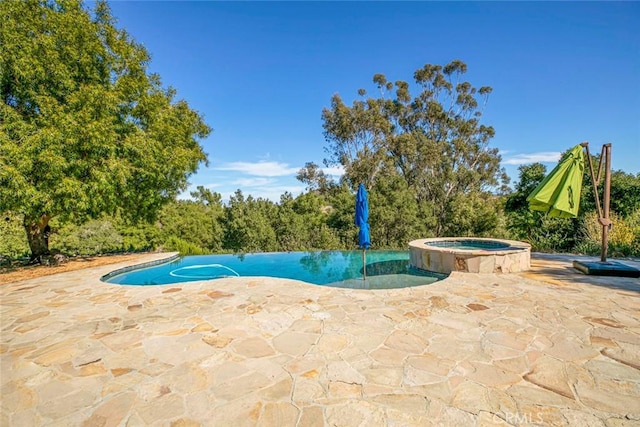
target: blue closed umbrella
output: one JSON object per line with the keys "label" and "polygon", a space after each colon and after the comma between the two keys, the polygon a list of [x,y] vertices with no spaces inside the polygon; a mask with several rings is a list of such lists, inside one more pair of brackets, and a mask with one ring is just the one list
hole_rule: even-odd
{"label": "blue closed umbrella", "polygon": [[367,193],[363,184],[360,183],[356,197],[355,219],[355,223],[359,228],[359,246],[363,251],[363,275],[366,280],[366,254],[365,252],[371,245],[368,220],[369,213]]}

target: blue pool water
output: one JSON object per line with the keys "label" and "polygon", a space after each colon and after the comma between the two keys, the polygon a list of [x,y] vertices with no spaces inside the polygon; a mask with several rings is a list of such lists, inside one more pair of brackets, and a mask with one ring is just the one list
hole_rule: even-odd
{"label": "blue pool water", "polygon": [[312,284],[351,288],[388,289],[424,285],[443,279],[446,275],[423,271],[409,266],[409,254],[405,251],[366,251],[367,279],[363,280],[362,251],[321,251],[316,252],[261,253],[238,255],[206,255],[182,257],[173,261],[151,267],[134,270],[113,276],[103,278],[106,282],[127,285],[155,285],[214,279],[225,277],[265,276],[301,280]]}
{"label": "blue pool water", "polygon": [[510,248],[510,245],[499,241],[480,240],[468,239],[461,239],[459,240],[453,240],[431,241],[426,244],[429,246],[441,247],[462,250],[504,250]]}

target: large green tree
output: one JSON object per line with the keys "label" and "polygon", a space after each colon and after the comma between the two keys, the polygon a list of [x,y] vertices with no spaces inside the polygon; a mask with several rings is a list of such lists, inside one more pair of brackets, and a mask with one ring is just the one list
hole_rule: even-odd
{"label": "large green tree", "polygon": [[369,98],[365,89],[357,91],[361,97],[348,107],[337,93],[332,98],[330,108],[325,108],[322,115],[328,154],[326,165],[340,164],[344,167],[346,180],[353,189],[361,182],[371,189],[379,179],[389,180],[395,175],[403,179],[423,211],[432,217],[424,219],[434,223],[434,235],[443,235],[457,227],[451,223],[451,212],[470,194],[487,194],[507,184],[508,179],[500,165],[498,150],[488,146],[495,129],[480,122],[484,105],[492,88],[485,86],[477,88],[462,79],[468,68],[463,62],[457,60],[443,66],[428,64],[414,72],[414,78],[418,91],[413,97],[406,81],[391,82],[382,74],[374,75],[373,80],[381,95]]}
{"label": "large green tree", "polygon": [[316,192],[312,191],[299,195],[295,200],[289,192],[282,195],[278,207],[278,215],[274,219],[272,225],[276,232],[278,244],[278,250],[282,251],[339,249],[341,245],[337,235],[327,224],[329,216],[329,208],[323,197]]}
{"label": "large green tree", "polygon": [[159,215],[158,222],[161,228],[161,235],[166,239],[174,237],[193,244],[200,248],[204,251],[213,253],[222,251],[222,228],[220,224],[220,219],[223,214],[223,210],[222,206],[216,206],[210,207],[194,201],[188,200],[177,200],[176,202],[170,203],[163,208]]}
{"label": "large green tree", "polygon": [[98,0],[93,11],[87,10],[80,0],[0,1],[0,86],[2,101],[0,108],[0,212],[9,211],[21,214],[34,260],[49,252],[44,232],[50,219],[56,215],[77,221],[117,212],[133,218],[152,218],[164,204],[186,188],[187,179],[207,157],[197,141],[211,133],[202,117],[183,101],[175,99],[176,91],[171,88],[163,88],[159,76],[146,70],[151,57],[143,46],[135,42],[124,30],[118,29],[106,3]]}
{"label": "large green tree", "polygon": [[245,197],[241,190],[237,190],[230,198],[223,222],[225,231],[224,240],[224,248],[236,252],[265,252],[277,250],[277,240],[276,233],[272,225],[272,219],[277,217],[278,207],[273,202],[261,198],[255,199],[251,196]]}

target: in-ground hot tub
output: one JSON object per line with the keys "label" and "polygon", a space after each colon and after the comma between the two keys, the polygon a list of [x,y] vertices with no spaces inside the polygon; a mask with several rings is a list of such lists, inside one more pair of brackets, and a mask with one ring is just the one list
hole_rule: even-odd
{"label": "in-ground hot tub", "polygon": [[477,238],[448,237],[441,238],[418,239],[409,243],[410,255],[410,264],[419,269],[442,273],[450,273],[454,271],[477,273],[512,273],[530,270],[530,254],[531,246],[523,242],[497,239]]}

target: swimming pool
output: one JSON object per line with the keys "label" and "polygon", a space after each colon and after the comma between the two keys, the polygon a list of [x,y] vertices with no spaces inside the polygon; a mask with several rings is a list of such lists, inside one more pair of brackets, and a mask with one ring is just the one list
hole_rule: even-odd
{"label": "swimming pool", "polygon": [[447,277],[447,275],[428,272],[409,266],[409,253],[405,251],[367,251],[366,255],[367,269],[367,280],[362,280],[362,251],[321,251],[316,252],[261,253],[237,255],[209,255],[187,256],[162,264],[104,276],[102,280],[109,283],[128,285],[160,285],[221,278],[226,277],[266,276],[299,280],[318,285],[348,288],[369,289],[385,289],[418,286],[428,284]]}

